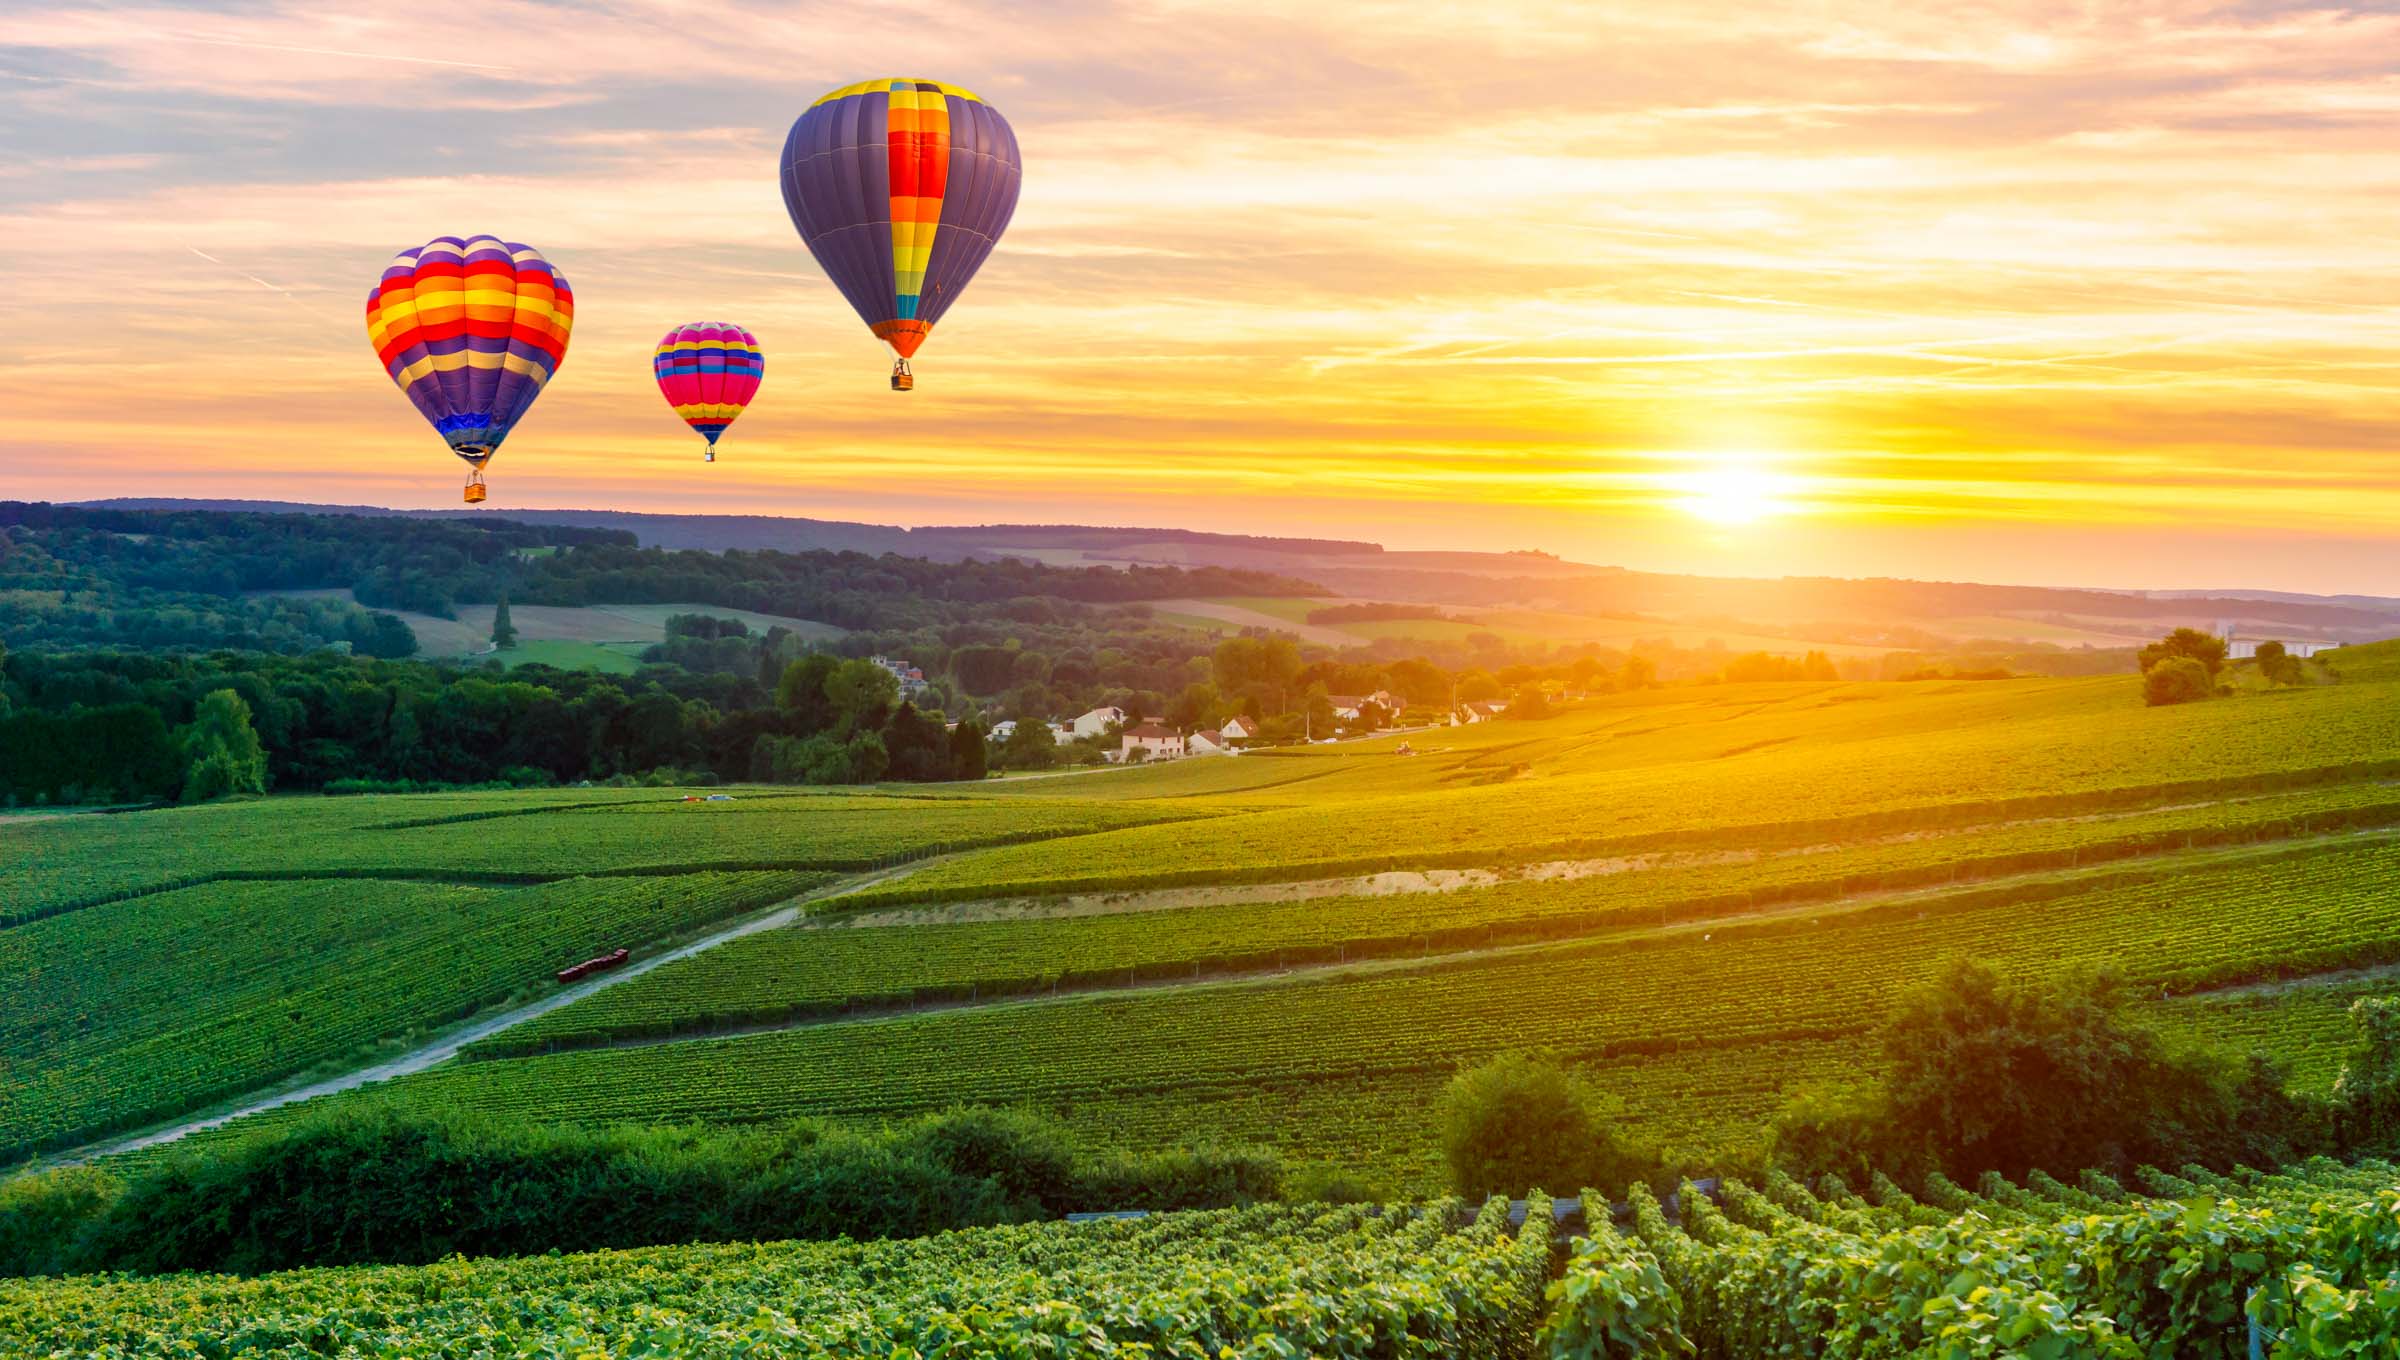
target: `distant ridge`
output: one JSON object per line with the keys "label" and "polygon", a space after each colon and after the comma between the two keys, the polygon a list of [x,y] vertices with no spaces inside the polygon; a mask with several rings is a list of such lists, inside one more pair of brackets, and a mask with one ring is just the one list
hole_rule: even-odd
{"label": "distant ridge", "polygon": [[1268,571],[1317,582],[1335,597],[1489,609],[1519,608],[1624,618],[1765,621],[1785,626],[1844,621],[1869,625],[1835,630],[1837,640],[1911,645],[1924,628],[1952,637],[2041,637],[2045,629],[2069,628],[2094,644],[2124,646],[2172,627],[2229,628],[2244,637],[2361,643],[2400,635],[2400,600],[2364,595],[2320,596],[2262,590],[2103,589],[1874,578],[1714,577],[1657,573],[1564,560],[1546,553],[1394,550],[1363,541],[1255,536],[1170,528],[1019,524],[902,527],[768,515],[671,514],[579,509],[419,510],[247,500],[115,498],[77,503],[91,509],[511,520],[532,525],[604,529],[630,533],[644,546],[684,550],[856,551],[948,562],[1016,557],[1055,566],[1209,566]]}
{"label": "distant ridge", "polygon": [[641,545],[673,549],[885,552],[938,559],[997,555],[1011,545],[1104,550],[1148,544],[1186,544],[1253,553],[1350,556],[1382,554],[1382,545],[1358,541],[1242,535],[1170,528],[1017,524],[905,527],[768,515],[680,514],[574,509],[395,509],[372,506],[271,501],[123,497],[71,503],[81,508],[427,518],[504,518],[524,523],[615,529],[634,533]]}

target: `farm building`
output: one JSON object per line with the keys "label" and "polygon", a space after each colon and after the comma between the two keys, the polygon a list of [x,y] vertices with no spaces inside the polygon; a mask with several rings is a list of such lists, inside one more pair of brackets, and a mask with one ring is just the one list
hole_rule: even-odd
{"label": "farm building", "polygon": [[1233,754],[1234,748],[1232,741],[1222,729],[1194,731],[1185,738],[1186,754],[1191,756]]}
{"label": "farm building", "polygon": [[1123,730],[1121,748],[1116,758],[1120,761],[1133,760],[1139,752],[1142,759],[1151,760],[1182,758],[1186,753],[1185,738],[1176,730],[1154,720],[1146,719]]}

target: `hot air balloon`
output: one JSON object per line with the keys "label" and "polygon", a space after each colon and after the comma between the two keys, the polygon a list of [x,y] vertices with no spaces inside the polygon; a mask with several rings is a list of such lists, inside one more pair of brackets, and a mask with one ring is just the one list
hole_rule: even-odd
{"label": "hot air balloon", "polygon": [[654,372],[662,394],[678,415],[706,439],[705,461],[714,462],[716,440],[755,396],[763,376],[763,356],[752,333],[731,323],[703,322],[676,326],[663,337],[654,354]]}
{"label": "hot air balloon", "polygon": [[985,259],[1013,215],[1022,175],[1016,140],[1005,119],[975,95],[954,85],[918,79],[878,79],[838,89],[820,97],[794,124],[782,155],[781,184],[789,213],[808,248],[875,335],[898,351],[891,387],[902,392],[914,387],[909,360]]}
{"label": "hot air balloon", "polygon": [[482,469],[563,361],[573,320],[572,289],[536,249],[488,236],[438,238],[395,255],[367,300],[367,331],[388,374],[472,471],[463,499],[474,504],[485,500]]}

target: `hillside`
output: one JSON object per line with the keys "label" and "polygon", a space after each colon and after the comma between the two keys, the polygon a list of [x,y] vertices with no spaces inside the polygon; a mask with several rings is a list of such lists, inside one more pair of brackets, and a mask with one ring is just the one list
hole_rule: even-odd
{"label": "hillside", "polygon": [[[444,1195],[518,1215],[509,1251],[785,1236],[899,1236],[891,1244],[661,1245],[639,1253],[288,1274],[257,1282],[0,1282],[0,1325],[34,1329],[64,1351],[237,1327],[258,1343],[353,1328],[356,1355],[419,1354],[485,1331],[609,1355],[711,1353],[744,1337],[770,1355],[1071,1323],[1075,1336],[1211,1345],[1256,1323],[1451,1336],[1440,1353],[1523,1357],[1542,1316],[1560,1346],[1584,1321],[1541,1281],[1595,1274],[1631,1318],[1670,1318],[1709,1355],[1746,1356],[1747,1305],[1791,1311],[1759,1273],[1920,1244],[1938,1230],[2037,1242],[2062,1205],[2173,1246],[2163,1198],[2204,1183],[2241,1197],[2237,1230],[2331,1194],[2366,1215],[2392,1174],[2381,1163],[2207,1182],[2227,1165],[2120,1183],[1877,1181],[1874,1202],[1777,1178],[1771,1132],[1791,1109],[1887,1072],[1894,1010],[1964,957],[2027,986],[2098,970],[2120,979],[2128,1024],[2225,1055],[2260,1053],[2281,1100],[2319,1109],[2354,1041],[2351,1004],[2400,990],[2400,642],[2342,650],[2310,685],[2149,709],[2132,679],[1717,684],[1637,689],[1570,702],[1552,715],[1026,779],[823,791],[736,785],[714,802],[669,787],[278,798],[0,823],[0,969],[24,984],[0,997],[0,1155],[70,1168],[0,1187],[0,1213],[110,1214],[78,1250],[117,1268],[433,1260],[480,1240],[446,1237]],[[1583,1085],[1665,1188],[1681,1173],[1724,1178],[1668,1219],[1637,1185],[1625,1218],[1561,1263],[1547,1234],[1458,1210],[1440,1110],[1458,1073],[1529,1052]],[[1239,1204],[1254,1208],[1098,1226],[1034,1226],[1064,1210]],[[954,1324],[939,1300],[1001,1258],[1016,1263]],[[1275,1201],[1321,1194],[1429,1206],[1367,1211]],[[1203,1306],[1175,1263],[1186,1249],[1218,1270]],[[627,962],[563,984],[558,969],[623,948]],[[2336,1258],[2338,1222],[2295,1222]],[[2065,1288],[2037,1261],[2009,1288]],[[191,1229],[133,1228],[147,1212],[192,1220]],[[1415,1300],[1356,1311],[1359,1289]],[[555,1186],[534,1165],[584,1168]]]}
{"label": "hillside", "polygon": [[[732,804],[682,804],[672,790],[283,800],[30,824],[10,838],[5,880],[20,966],[72,985],[34,1011],[16,1001],[5,1040],[20,1076],[0,1091],[0,1141],[19,1151],[70,1144],[217,1099],[547,988],[547,970],[617,943],[644,960],[680,931],[749,919],[807,890],[798,914],[484,1035],[458,1060],[353,1097],[489,1109],[528,1120],[750,1120],[808,1113],[865,1120],[979,1100],[1053,1112],[1093,1144],[1142,1150],[1206,1135],[1420,1190],[1439,1182],[1427,1105],[1455,1065],[1528,1045],[1568,1054],[1641,1130],[1693,1155],[1746,1141],[1799,1085],[1871,1060],[1869,1038],[1894,993],[1957,953],[2037,972],[2067,957],[2126,970],[2161,1024],[2268,1043],[2309,1082],[2327,1082],[2340,1006],[2399,956],[2400,916],[2383,886],[2400,867],[2400,731],[2388,722],[2400,684],[2371,648],[2348,653],[2345,684],[2145,710],[2127,680],[1733,686],[1623,693],[1544,719],[951,790],[822,796],[739,789]],[[180,1043],[201,978],[257,975],[262,997],[324,989],[261,1039],[237,994],[210,996],[241,1044],[198,1070]],[[381,955],[311,946],[297,933],[271,957],[211,921],[234,904],[316,922],[332,909]],[[357,988],[385,956],[454,981],[366,1004]],[[68,1025],[130,968],[157,990],[103,1029]],[[422,940],[375,921],[421,920],[436,907],[492,926],[505,954],[448,925]],[[2333,983],[2260,996],[2249,985],[2307,975]],[[137,962],[177,940],[172,968]]]}
{"label": "hillside", "polygon": [[[1982,640],[2120,649],[2176,627],[2233,628],[2243,636],[2331,642],[2365,642],[2400,631],[2400,600],[2362,595],[2327,597],[2234,588],[2219,591],[2070,589],[1917,580],[1735,579],[1655,573],[1561,559],[1549,554],[1392,550],[1370,542],[1262,537],[1159,528],[1020,525],[900,527],[770,516],[652,514],[620,511],[511,509],[507,516],[526,525],[629,533],[646,546],[698,550],[851,551],[953,561],[1010,557],[1052,565],[1220,567],[1308,580],[1340,598],[1426,602],[1467,608],[1529,610],[1648,623],[1654,636],[1672,625],[1730,634],[1755,631],[1802,645],[1914,646]],[[443,522],[485,522],[487,512],[454,510],[394,511],[373,507],[133,498],[91,502],[94,507],[402,517]]]}

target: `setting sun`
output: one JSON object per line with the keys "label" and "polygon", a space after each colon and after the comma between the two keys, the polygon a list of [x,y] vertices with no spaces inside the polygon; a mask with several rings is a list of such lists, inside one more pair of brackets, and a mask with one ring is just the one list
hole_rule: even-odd
{"label": "setting sun", "polygon": [[1790,499],[1799,485],[1794,478],[1746,460],[1725,460],[1666,477],[1665,484],[1677,494],[1675,507],[1701,520],[1720,525],[1747,525],[1775,515],[1789,513],[1795,508]]}

